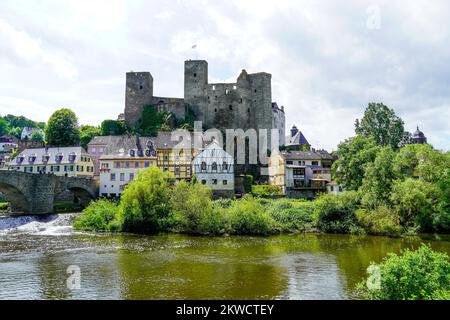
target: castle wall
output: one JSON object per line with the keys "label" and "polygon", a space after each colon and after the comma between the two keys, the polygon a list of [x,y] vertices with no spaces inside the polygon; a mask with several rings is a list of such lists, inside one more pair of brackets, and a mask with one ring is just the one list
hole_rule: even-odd
{"label": "castle wall", "polygon": [[136,122],[140,119],[144,105],[152,103],[153,93],[153,79],[152,75],[148,72],[130,72],[126,74],[126,89],[125,114],[125,118],[126,124],[128,128],[132,128]]}

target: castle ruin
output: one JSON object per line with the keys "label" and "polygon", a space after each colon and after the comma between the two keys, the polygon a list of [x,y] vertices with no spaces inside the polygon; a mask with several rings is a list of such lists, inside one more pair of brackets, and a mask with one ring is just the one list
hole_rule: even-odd
{"label": "castle ruin", "polygon": [[[266,129],[270,135],[270,129],[279,129],[280,145],[284,145],[285,133],[285,120],[284,107],[279,108],[277,104],[272,102],[271,74],[263,72],[250,74],[243,70],[235,83],[208,83],[208,63],[204,60],[187,60],[185,64],[184,89],[184,98],[176,98],[158,97],[153,95],[153,76],[148,72],[127,72],[126,84],[125,121],[130,129],[139,119],[145,105],[154,105],[158,111],[167,111],[172,113],[179,119],[184,119],[189,106],[194,113],[196,121],[202,121],[204,130],[215,128],[220,130],[231,129],[255,130]],[[270,136],[268,142],[270,147]]]}

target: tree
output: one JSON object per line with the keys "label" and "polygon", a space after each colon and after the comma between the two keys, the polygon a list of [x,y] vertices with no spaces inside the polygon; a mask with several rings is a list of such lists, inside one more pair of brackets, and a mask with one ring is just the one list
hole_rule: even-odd
{"label": "tree", "polygon": [[445,172],[442,178],[437,185],[440,192],[440,197],[439,202],[437,206],[437,214],[434,220],[434,226],[436,230],[448,232],[450,231],[450,167]]}
{"label": "tree", "polygon": [[171,224],[173,217],[170,204],[170,191],[168,179],[171,177],[166,173],[160,169],[155,167],[150,167],[138,175],[136,179],[127,186],[121,197],[119,209],[120,220],[124,231],[148,234],[153,234],[162,231],[166,231]]}
{"label": "tree", "polygon": [[432,183],[437,183],[444,176],[445,172],[450,166],[450,152],[444,153],[438,150],[433,149],[433,147],[427,144],[413,144],[403,147],[398,153],[394,162],[394,168],[398,175],[404,178],[413,177],[419,178]]}
{"label": "tree", "polygon": [[53,113],[48,122],[45,130],[47,142],[49,145],[54,146],[63,147],[79,145],[80,139],[80,133],[78,125],[78,121],[77,117],[74,112],[69,109],[63,108]]}
{"label": "tree", "polygon": [[44,137],[41,131],[37,130],[36,130],[32,133],[31,137],[31,141],[38,142],[44,142]]}
{"label": "tree", "polygon": [[405,250],[399,255],[391,253],[378,265],[372,263],[372,270],[379,270],[381,279],[379,287],[375,286],[367,286],[368,281],[359,285],[366,297],[372,300],[428,300],[441,299],[446,300],[450,299],[450,267],[449,256],[445,253],[435,252],[428,246],[423,244],[417,251]]}
{"label": "tree", "polygon": [[40,129],[44,129],[45,125],[45,123],[41,122],[36,122],[27,118],[23,116],[17,116],[9,114],[3,118],[8,122],[8,123],[11,128],[20,128],[21,131],[24,127],[30,127],[34,128],[35,127]]}
{"label": "tree", "polygon": [[362,184],[366,166],[373,162],[380,148],[372,137],[356,136],[358,137],[351,138],[339,144],[336,153],[338,160],[333,165],[333,174],[337,181],[347,190],[358,190]]}
{"label": "tree", "polygon": [[392,184],[396,177],[393,167],[393,162],[395,157],[395,153],[390,146],[382,148],[378,153],[373,163],[366,168],[363,181],[361,188],[362,198],[362,203],[365,208],[374,210],[381,205],[389,205],[390,201],[390,195]]}
{"label": "tree", "polygon": [[356,135],[373,136],[378,145],[383,146],[389,145],[394,149],[398,148],[403,140],[405,135],[403,120],[396,115],[393,109],[390,109],[382,103],[370,103],[365,111],[364,116],[361,120],[356,119],[355,128]]}
{"label": "tree", "polygon": [[398,213],[401,219],[401,224],[406,227],[418,227],[422,231],[431,231],[433,227],[433,223],[435,216],[435,206],[439,198],[439,191],[435,185],[420,179],[415,179],[409,178],[403,181],[399,180],[394,183],[392,190],[391,198],[394,208]]}
{"label": "tree", "polygon": [[0,119],[0,136],[2,136],[9,133],[10,129],[8,122],[5,119],[1,118]]}
{"label": "tree", "polygon": [[80,136],[81,146],[87,150],[89,142],[91,141],[93,137],[102,135],[102,130],[98,127],[91,126],[87,125],[82,125],[80,129]]}
{"label": "tree", "polygon": [[21,138],[22,129],[18,127],[16,127],[11,129],[10,128],[9,134],[19,139]]}
{"label": "tree", "polygon": [[139,120],[136,124],[133,131],[138,134],[148,136],[156,136],[158,132],[163,126],[166,122],[168,118],[169,114],[166,112],[158,112],[155,106],[151,105],[145,105],[142,114]]}
{"label": "tree", "polygon": [[122,120],[104,120],[101,125],[100,129],[102,137],[103,136],[107,136],[111,135],[113,136],[118,135],[122,135],[126,134],[127,131],[125,122]]}

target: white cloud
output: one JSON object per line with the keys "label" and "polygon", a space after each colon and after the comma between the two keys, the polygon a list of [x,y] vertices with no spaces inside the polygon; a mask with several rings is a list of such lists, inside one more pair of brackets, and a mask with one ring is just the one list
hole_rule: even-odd
{"label": "white cloud", "polygon": [[[45,110],[39,114],[49,114],[61,105],[73,107],[83,123],[96,123],[105,118],[115,118],[124,108],[125,72],[149,70],[154,76],[155,95],[183,97],[183,60],[196,58],[209,60],[210,81],[234,81],[242,69],[252,72],[264,71],[273,74],[273,100],[286,107],[287,125],[298,124],[312,144],[331,149],[353,133],[354,120],[361,115],[369,102],[383,102],[393,108],[404,120],[409,131],[419,124],[436,147],[450,149],[449,117],[450,103],[450,22],[448,18],[450,3],[444,0],[437,0],[432,3],[422,0],[403,2],[382,0],[337,2],[329,0],[281,0],[277,1],[237,0],[222,2],[202,0],[178,0],[173,2],[106,0],[60,1],[44,0],[38,3],[19,0],[5,0],[0,3],[0,67],[9,74],[0,74],[0,95],[31,101]],[[380,30],[368,30],[367,25],[367,9],[371,4],[380,6],[381,21]],[[32,105],[21,100],[9,100],[7,104],[0,102],[0,114],[15,106],[23,114],[32,114]]]}

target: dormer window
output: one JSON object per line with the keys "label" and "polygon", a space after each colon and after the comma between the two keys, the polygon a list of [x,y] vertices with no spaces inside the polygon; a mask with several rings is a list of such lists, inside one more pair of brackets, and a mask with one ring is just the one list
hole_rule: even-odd
{"label": "dormer window", "polygon": [[21,164],[23,162],[24,158],[24,156],[20,155],[16,158],[16,163],[19,164]]}
{"label": "dormer window", "polygon": [[75,162],[76,156],[76,155],[73,151],[70,155],[69,153],[69,162],[73,162],[71,163]]}
{"label": "dormer window", "polygon": [[130,155],[131,157],[135,157],[135,151],[134,150],[130,150]]}
{"label": "dormer window", "polygon": [[28,162],[30,163],[34,163],[36,159],[36,155],[30,155],[28,158]]}
{"label": "dormer window", "polygon": [[42,156],[42,161],[43,163],[47,163],[49,161],[50,157],[50,155],[46,154]]}
{"label": "dormer window", "polygon": [[138,150],[138,155],[139,157],[143,157],[143,151],[142,150]]}
{"label": "dormer window", "polygon": [[55,157],[55,161],[58,163],[59,163],[61,162],[63,158],[63,154],[62,153],[58,153]]}

